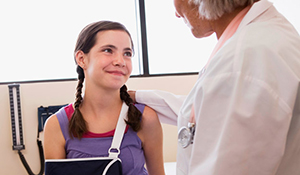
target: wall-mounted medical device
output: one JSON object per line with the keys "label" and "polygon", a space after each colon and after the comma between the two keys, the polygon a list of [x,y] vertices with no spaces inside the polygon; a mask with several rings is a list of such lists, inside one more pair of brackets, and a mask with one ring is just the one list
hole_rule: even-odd
{"label": "wall-mounted medical device", "polygon": [[[13,150],[17,150],[20,158],[29,175],[34,175],[34,174],[31,170],[24,156],[21,151],[21,150],[25,149],[25,147],[23,137],[22,116],[21,110],[20,91],[20,85],[18,84],[10,84],[8,85],[9,91],[9,95],[10,107],[11,119],[12,135],[13,147],[12,145]],[[37,140],[37,144],[39,149],[40,159],[41,169],[38,175],[42,175],[44,172],[44,155],[43,150],[42,143],[38,138]]]}
{"label": "wall-mounted medical device", "polygon": [[13,147],[12,145],[13,150],[21,150],[25,149],[25,146],[23,140],[22,121],[21,111],[20,94],[19,88],[19,84],[10,84],[9,86],[8,84],[9,90],[10,109],[11,115],[11,119],[12,133]]}

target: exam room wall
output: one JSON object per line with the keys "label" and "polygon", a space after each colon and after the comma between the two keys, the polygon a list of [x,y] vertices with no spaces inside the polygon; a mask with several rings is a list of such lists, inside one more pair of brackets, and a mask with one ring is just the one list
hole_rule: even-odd
{"label": "exam room wall", "polygon": [[[23,135],[25,148],[22,152],[35,175],[40,171],[39,155],[36,142],[37,128],[37,108],[42,105],[45,106],[66,104],[74,101],[74,90],[77,84],[77,81],[63,81],[59,82],[26,83],[20,85],[20,92],[23,128]],[[0,132],[0,138],[1,142],[0,147],[0,174],[11,175],[27,175],[26,171],[21,162],[16,151],[12,151],[12,140],[11,121],[9,105],[9,97],[7,85],[0,85],[0,109],[1,113]],[[185,76],[172,76],[158,77],[136,78],[130,78],[127,83],[128,89],[155,89],[168,91],[180,95],[186,95],[191,89],[197,78],[197,75],[189,75]],[[165,124],[163,124],[164,144],[163,146],[164,150],[164,162],[171,162],[176,161],[177,139],[177,127]],[[43,132],[39,135],[43,140]]]}

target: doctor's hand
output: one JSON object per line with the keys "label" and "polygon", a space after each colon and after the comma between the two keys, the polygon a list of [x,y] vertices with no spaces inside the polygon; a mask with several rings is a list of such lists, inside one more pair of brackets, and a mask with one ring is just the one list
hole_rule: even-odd
{"label": "doctor's hand", "polygon": [[136,91],[130,90],[129,89],[128,93],[133,101],[135,104],[136,102],[135,95]]}

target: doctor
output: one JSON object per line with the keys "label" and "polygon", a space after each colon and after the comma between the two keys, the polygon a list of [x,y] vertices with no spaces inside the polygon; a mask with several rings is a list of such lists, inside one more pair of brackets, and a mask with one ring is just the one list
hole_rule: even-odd
{"label": "doctor", "polygon": [[144,103],[156,110],[162,122],[177,125],[178,130],[177,174],[204,175],[300,175],[300,39],[299,35],[292,25],[276,10],[272,4],[266,0],[174,0],[176,11],[176,16],[183,19],[195,37],[200,38],[208,36],[215,33],[218,38],[218,42],[206,66],[200,71],[198,80],[187,97],[177,96],[167,92],[148,90],[132,91],[131,95],[140,103]]}

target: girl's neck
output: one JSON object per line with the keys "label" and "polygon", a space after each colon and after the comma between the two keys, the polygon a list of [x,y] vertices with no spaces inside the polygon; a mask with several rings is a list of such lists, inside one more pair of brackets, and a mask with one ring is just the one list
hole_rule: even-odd
{"label": "girl's neck", "polygon": [[81,112],[86,123],[88,131],[95,133],[104,133],[113,130],[116,126],[118,120],[122,105],[122,99],[121,101],[119,92],[111,93],[106,92],[106,93],[99,92],[95,93],[90,93],[96,91],[92,91],[86,90],[86,93],[81,104],[80,109]]}
{"label": "girl's neck", "polygon": [[82,103],[80,108],[83,113],[89,113],[89,115],[96,116],[100,114],[109,114],[113,112],[111,111],[115,111],[122,106],[122,101],[120,98],[120,92],[119,90],[115,91],[99,90],[96,91],[87,89],[84,94]]}

